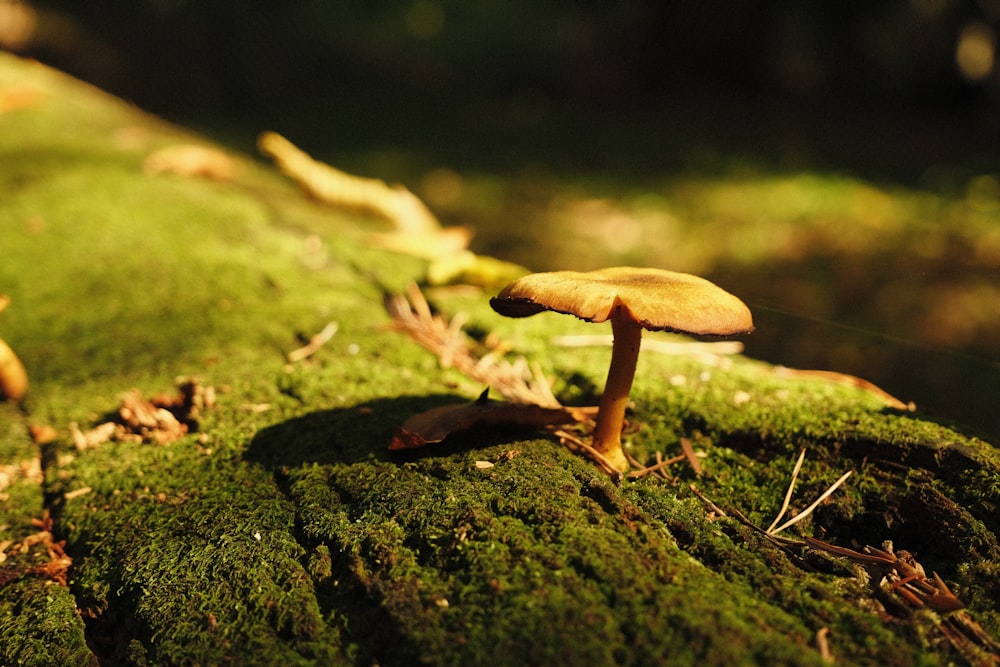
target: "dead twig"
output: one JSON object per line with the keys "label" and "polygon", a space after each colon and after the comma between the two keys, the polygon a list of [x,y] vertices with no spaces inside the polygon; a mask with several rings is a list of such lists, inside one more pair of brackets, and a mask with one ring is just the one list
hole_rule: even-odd
{"label": "dead twig", "polygon": [[[683,340],[679,335],[677,340],[668,340],[645,335],[640,344],[642,349],[662,354],[694,356],[703,363],[717,367],[723,357],[742,353],[745,345],[739,341],[707,341]],[[555,336],[551,339],[553,344],[563,347],[582,347],[601,346],[610,347],[613,342],[613,336],[596,334],[597,335],[569,335]]]}
{"label": "dead twig", "polygon": [[311,337],[307,344],[290,352],[286,355],[289,362],[293,363],[310,357],[335,335],[338,330],[338,324],[335,322],[330,322],[318,333]]}
{"label": "dead twig", "polygon": [[559,439],[562,444],[572,450],[583,452],[593,459],[604,470],[611,475],[616,476],[621,474],[606,457],[595,449],[587,442],[568,431],[561,429],[557,429],[552,431]]}
{"label": "dead twig", "polygon": [[[725,511],[704,495],[694,484],[689,485],[689,487],[692,492],[713,512],[718,516],[723,517],[727,517],[728,515]],[[752,526],[741,514],[737,513],[739,517],[741,517],[744,522]]]}
{"label": "dead twig", "polygon": [[817,631],[816,636],[817,649],[818,649],[822,662],[833,664],[834,660],[832,653],[830,649],[828,637],[829,637],[830,631],[828,627],[824,627]]}

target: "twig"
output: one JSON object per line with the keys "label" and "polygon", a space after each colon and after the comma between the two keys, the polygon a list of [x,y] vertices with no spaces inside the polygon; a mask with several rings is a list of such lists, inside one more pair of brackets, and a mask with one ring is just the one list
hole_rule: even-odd
{"label": "twig", "polygon": [[832,664],[834,660],[829,644],[828,638],[831,630],[827,627],[824,627],[817,631],[816,638],[817,648],[820,654],[821,660],[825,663]]}
{"label": "twig", "polygon": [[[719,365],[723,356],[739,354],[745,349],[741,341],[725,341],[665,340],[644,336],[641,342],[641,349],[663,354],[674,355],[688,355],[696,357],[703,363],[715,366]],[[598,335],[574,335],[554,336],[551,340],[555,345],[566,347],[612,346],[612,336],[596,334]]]}
{"label": "twig", "polygon": [[287,358],[289,362],[295,362],[307,358],[313,354],[336,334],[338,327],[337,322],[330,322],[318,333],[312,337],[307,344],[288,353]]}
{"label": "twig", "polygon": [[[743,343],[738,341],[671,341],[648,337],[644,337],[640,344],[642,349],[661,353],[678,355],[695,354],[731,355],[741,353],[744,348]],[[612,346],[612,336],[596,334],[597,335],[565,335],[552,337],[552,342],[558,346],[571,347]]]}
{"label": "twig", "polygon": [[644,466],[628,453],[626,453],[630,463],[638,469],[627,474],[630,479],[639,478],[651,474],[659,473],[661,478],[665,479],[669,479],[664,472],[664,468],[684,460],[686,456],[680,455],[667,459],[663,459],[661,452],[656,452],[657,462],[649,466]]}
{"label": "twig", "polygon": [[561,429],[556,429],[551,432],[559,438],[562,443],[579,449],[585,452],[597,462],[601,468],[610,474],[617,475],[621,474],[604,455],[592,447],[590,444],[569,432]]}
{"label": "twig", "polygon": [[718,516],[726,517],[729,515],[712,501],[704,495],[700,491],[694,484],[690,484],[689,488],[711,511],[715,512]]}

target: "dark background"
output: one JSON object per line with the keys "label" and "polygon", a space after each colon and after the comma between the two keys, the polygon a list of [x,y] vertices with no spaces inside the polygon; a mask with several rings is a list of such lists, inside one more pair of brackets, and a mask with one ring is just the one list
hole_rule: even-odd
{"label": "dark background", "polygon": [[[1000,172],[1000,69],[994,63],[1000,14],[1000,0],[780,1],[712,0],[684,3],[517,0],[373,2],[158,0],[0,3],[0,43],[16,52],[41,59],[167,117],[252,153],[255,136],[264,129],[278,130],[315,155],[345,169],[416,186],[421,175],[443,164],[461,174],[485,174],[507,185],[544,172],[552,190],[626,192],[669,174],[729,175],[752,164],[755,174],[845,174],[887,189],[904,187],[944,197],[962,197],[975,178]],[[818,252],[780,266],[716,267],[709,276],[744,297],[754,310],[759,330],[747,342],[750,355],[799,367],[827,368],[862,375],[942,419],[991,436],[1000,435],[1000,321],[988,321],[974,338],[951,344],[923,335],[904,317],[885,313],[865,295],[911,271],[917,300],[922,290],[1000,282],[997,266],[967,266],[961,247],[930,262],[901,251],[848,257]],[[600,259],[568,256],[523,231],[546,223],[526,204],[478,214],[476,249],[542,269],[571,268]],[[794,281],[820,294],[825,303],[814,308],[786,297]],[[983,57],[970,63],[956,56],[970,51]],[[555,197],[535,187],[528,197]]]}
{"label": "dark background", "polygon": [[[703,97],[721,93],[720,104],[736,99],[791,103],[784,116],[794,115],[796,105],[810,100],[835,112],[847,109],[945,114],[985,140],[999,137],[1000,71],[995,67],[987,75],[964,76],[955,59],[962,31],[984,32],[995,44],[1000,8],[999,0],[794,1],[707,0],[693,3],[493,0],[470,3],[453,0],[386,2],[291,0],[283,2],[204,0],[136,0],[128,3],[92,0],[33,3],[38,25],[16,48],[172,118],[219,122],[313,116],[315,122],[350,123],[364,134],[402,133],[391,124],[375,123],[368,130],[355,113],[377,97],[387,106],[379,120],[396,118],[401,126],[438,113],[442,125],[467,126],[468,120],[457,119],[471,99],[496,101],[496,115],[539,113],[555,103],[572,103],[595,111],[678,102],[679,98],[693,97],[691,110],[707,104]],[[824,161],[903,180],[919,177],[922,164],[904,164],[872,152],[865,156],[831,155]],[[755,138],[767,136],[754,119],[734,108],[713,110]],[[943,156],[975,167],[996,156],[967,144]],[[306,124],[302,132],[322,136],[331,132]]]}

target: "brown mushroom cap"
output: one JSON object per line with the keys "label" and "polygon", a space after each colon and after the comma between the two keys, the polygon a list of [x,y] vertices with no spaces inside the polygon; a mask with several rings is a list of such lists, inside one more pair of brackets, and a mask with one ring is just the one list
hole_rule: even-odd
{"label": "brown mushroom cap", "polygon": [[547,310],[573,315],[589,322],[603,322],[613,317],[628,316],[645,329],[666,330],[701,335],[729,335],[753,331],[752,316],[748,308],[740,299],[707,280],[693,275],[649,268],[616,267],[589,272],[564,271],[532,274],[513,281],[489,302],[499,314],[511,317],[525,317]]}

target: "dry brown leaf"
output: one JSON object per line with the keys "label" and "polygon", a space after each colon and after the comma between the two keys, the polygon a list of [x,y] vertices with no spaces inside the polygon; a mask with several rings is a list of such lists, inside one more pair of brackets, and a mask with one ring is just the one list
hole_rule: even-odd
{"label": "dry brown leaf", "polygon": [[126,434],[118,433],[119,439],[124,439],[125,434],[136,435],[142,441],[164,444],[177,440],[188,433],[188,425],[180,421],[175,414],[166,408],[142,397],[140,391],[134,390],[127,393],[123,398],[118,412],[121,423],[125,430]]}
{"label": "dry brown leaf", "polygon": [[44,553],[48,560],[38,565],[24,565],[17,563],[6,565],[0,572],[0,588],[11,581],[26,575],[41,577],[54,581],[63,586],[67,585],[67,572],[73,561],[64,551],[65,541],[54,541],[52,531],[53,523],[47,509],[41,519],[33,519],[31,524],[40,529],[17,542],[6,540],[0,543],[0,563],[4,563],[9,558],[28,553],[34,547],[44,548]]}
{"label": "dry brown leaf", "polygon": [[273,132],[265,132],[258,137],[258,147],[262,153],[273,158],[278,167],[312,197],[324,203],[340,208],[369,212],[392,222],[401,233],[425,234],[439,231],[441,227],[437,219],[417,197],[403,186],[391,187],[382,180],[352,175],[316,160],[283,137]]}
{"label": "dry brown leaf", "polygon": [[411,449],[442,441],[452,433],[483,425],[501,425],[535,427],[544,427],[562,425],[579,422],[588,418],[585,409],[543,407],[538,405],[503,402],[488,399],[483,396],[471,403],[441,406],[416,415],[410,418],[398,429],[389,446],[390,450]]}
{"label": "dry brown leaf", "polygon": [[808,370],[794,369],[782,366],[776,366],[773,371],[777,376],[786,378],[811,379],[826,381],[841,385],[860,389],[880,398],[891,408],[904,411],[913,411],[917,408],[913,402],[905,403],[869,381],[859,377],[834,371],[818,370]]}
{"label": "dry brown leaf", "polygon": [[197,429],[202,411],[214,406],[214,390],[210,387],[205,387],[192,378],[178,381],[178,393],[173,396],[161,395],[148,400],[137,390],[129,391],[123,396],[115,419],[98,425],[84,433],[74,423],[69,426],[77,449],[81,451],[110,440],[142,442],[158,444],[168,444]]}

